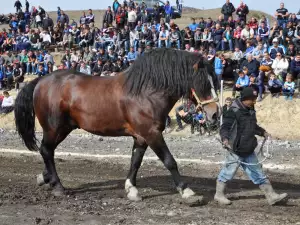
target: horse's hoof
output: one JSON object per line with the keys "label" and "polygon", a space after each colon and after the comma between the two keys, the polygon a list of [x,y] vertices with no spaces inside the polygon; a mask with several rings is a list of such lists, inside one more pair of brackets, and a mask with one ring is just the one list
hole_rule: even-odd
{"label": "horse's hoof", "polygon": [[137,194],[128,193],[127,198],[131,201],[137,202],[142,201],[142,198]]}
{"label": "horse's hoof", "polygon": [[65,194],[64,190],[59,189],[55,189],[52,191],[52,195],[56,197],[61,197],[65,195]]}
{"label": "horse's hoof", "polygon": [[47,183],[45,182],[43,174],[39,174],[39,176],[38,174],[36,180],[37,178],[37,182],[38,186],[42,186]]}
{"label": "horse's hoof", "polygon": [[205,204],[203,196],[199,196],[195,195],[196,196],[191,196],[187,198],[184,199],[185,204],[186,204],[190,206],[196,206],[203,205]]}

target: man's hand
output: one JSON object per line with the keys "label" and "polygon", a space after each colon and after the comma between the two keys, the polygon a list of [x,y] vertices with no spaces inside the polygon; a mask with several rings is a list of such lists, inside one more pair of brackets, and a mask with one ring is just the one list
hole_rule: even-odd
{"label": "man's hand", "polygon": [[224,148],[225,148],[230,150],[231,148],[231,146],[229,144],[229,140],[228,139],[224,139],[222,143]]}

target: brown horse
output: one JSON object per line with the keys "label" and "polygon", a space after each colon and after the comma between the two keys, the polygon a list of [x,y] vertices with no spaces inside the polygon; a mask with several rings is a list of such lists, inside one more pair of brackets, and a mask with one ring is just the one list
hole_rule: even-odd
{"label": "brown horse", "polygon": [[[206,119],[212,124],[216,122],[220,112],[217,103],[211,96],[215,94],[212,80],[216,79],[211,65],[201,57],[192,53],[168,49],[156,49],[140,57],[130,68],[114,77],[94,77],[67,70],[58,71],[44,77],[35,79],[22,89],[16,99],[15,106],[15,119],[17,130],[29,150],[40,151],[45,164],[45,168],[42,174],[37,177],[39,185],[48,184],[53,188],[53,194],[58,195],[63,194],[64,190],[57,173],[54,160],[54,152],[57,146],[75,129],[81,129],[94,134],[104,136],[132,136],[134,140],[131,163],[125,186],[128,198],[132,200],[141,200],[136,185],[136,176],[146,150],[149,145],[170,172],[177,188],[184,199],[193,199],[195,194],[182,180],[175,161],[166,144],[162,133],[165,128],[165,122],[169,112],[179,99],[190,95],[192,88],[195,92],[198,100],[205,102],[202,106],[206,114]],[[34,129],[36,115],[43,130],[43,137],[40,148],[38,147]]]}

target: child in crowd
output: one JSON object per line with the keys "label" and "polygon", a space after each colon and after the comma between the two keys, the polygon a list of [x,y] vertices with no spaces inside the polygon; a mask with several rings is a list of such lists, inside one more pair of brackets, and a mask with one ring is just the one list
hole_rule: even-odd
{"label": "child in crowd", "polygon": [[234,84],[232,95],[234,99],[236,95],[236,91],[242,91],[243,89],[244,88],[249,86],[250,80],[248,76],[246,75],[245,75],[244,71],[239,71],[239,77],[235,85]]}
{"label": "child in crowd", "polygon": [[237,60],[238,61],[242,59],[243,57],[243,52],[237,47],[236,46],[233,56],[233,60]]}
{"label": "child in crowd", "polygon": [[277,76],[273,73],[271,73],[270,76],[268,83],[268,88],[271,93],[272,97],[274,97],[279,98],[282,87],[282,83],[278,78],[277,80]]}
{"label": "child in crowd", "polygon": [[199,131],[201,134],[201,126],[202,128],[205,124],[205,121],[204,114],[201,107],[198,107],[195,114],[193,114],[193,123],[191,125],[191,132],[193,135],[194,131],[195,125],[198,132]]}
{"label": "child in crowd", "polygon": [[286,77],[286,82],[284,84],[283,89],[283,93],[285,96],[286,101],[288,99],[292,100],[293,98],[294,93],[295,89],[295,84],[292,80],[292,75],[290,74],[289,73]]}

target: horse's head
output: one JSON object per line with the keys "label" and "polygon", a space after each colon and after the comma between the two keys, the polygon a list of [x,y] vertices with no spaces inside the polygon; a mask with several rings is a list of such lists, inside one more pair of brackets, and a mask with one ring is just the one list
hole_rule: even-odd
{"label": "horse's head", "polygon": [[205,115],[206,123],[209,129],[217,129],[219,125],[219,119],[221,116],[221,109],[218,97],[216,91],[217,85],[217,81],[216,76],[214,72],[213,66],[202,58],[193,66],[194,71],[193,82],[192,80],[193,86],[192,93],[197,102],[198,106],[201,106],[202,110]]}

